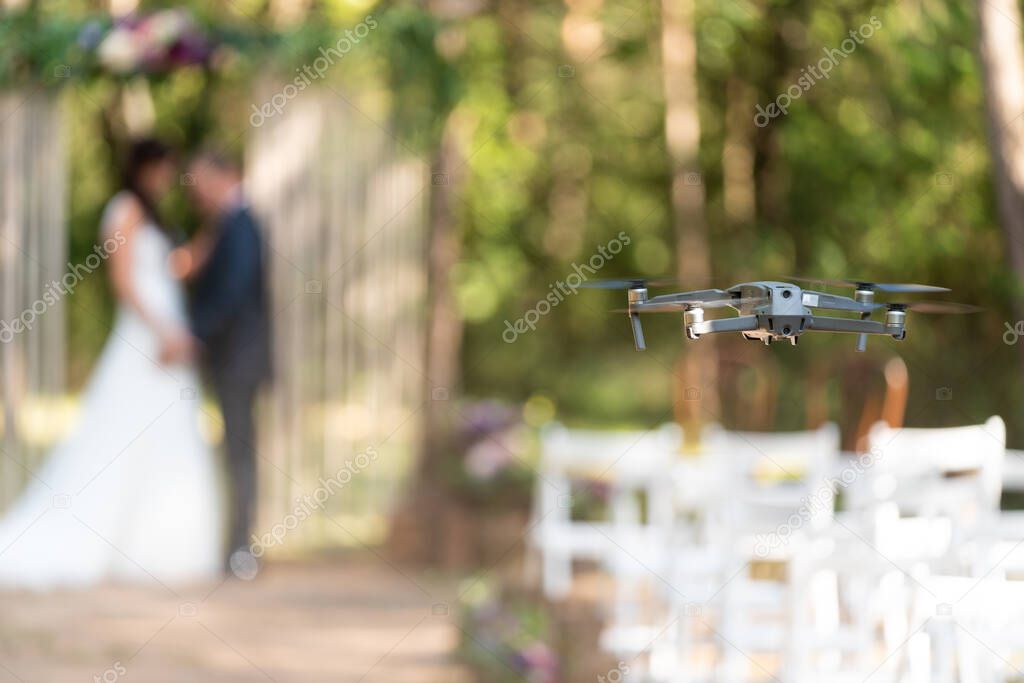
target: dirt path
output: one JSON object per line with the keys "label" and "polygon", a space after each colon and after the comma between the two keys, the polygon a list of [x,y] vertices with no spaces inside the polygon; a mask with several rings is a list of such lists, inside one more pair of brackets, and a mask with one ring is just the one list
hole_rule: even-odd
{"label": "dirt path", "polygon": [[151,587],[107,587],[87,592],[44,595],[0,594],[0,683],[62,683],[76,681],[134,681],[152,683],[272,681],[278,683],[360,682],[367,683],[467,683],[470,679],[450,658],[459,636],[454,613],[447,614],[447,601],[453,600],[455,583],[393,567],[372,556],[357,556],[316,563],[270,565],[252,582],[233,580],[219,585],[170,590],[155,584]]}

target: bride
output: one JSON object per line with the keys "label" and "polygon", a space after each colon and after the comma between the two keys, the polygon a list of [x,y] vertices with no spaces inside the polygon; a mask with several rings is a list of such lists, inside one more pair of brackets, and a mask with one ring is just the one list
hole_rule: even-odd
{"label": "bride", "polygon": [[211,451],[198,433],[199,386],[182,287],[172,276],[169,259],[173,244],[157,218],[156,203],[172,188],[177,176],[171,151],[156,140],[134,143],[129,155],[123,190],[110,200],[102,218],[101,237],[118,306],[115,324],[83,396],[80,424],[70,437],[48,456],[43,466],[32,474],[26,490],[0,519],[0,587],[43,589],[65,586],[85,586],[108,580],[177,583],[214,578],[222,569],[222,506]]}

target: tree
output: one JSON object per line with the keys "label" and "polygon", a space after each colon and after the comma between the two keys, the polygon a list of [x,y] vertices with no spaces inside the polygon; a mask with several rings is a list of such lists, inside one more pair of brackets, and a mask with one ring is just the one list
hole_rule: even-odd
{"label": "tree", "polygon": [[[708,286],[711,279],[711,260],[708,225],[705,214],[705,189],[698,158],[701,134],[698,106],[697,71],[697,49],[693,23],[694,0],[663,0],[662,52],[667,146],[671,171],[671,201],[676,242],[677,273],[687,287],[698,288]],[[717,354],[713,345],[690,346],[677,364],[674,400],[677,418],[687,430],[687,440],[693,444],[705,411],[717,417],[718,403],[715,377],[717,373]]]}
{"label": "tree", "polygon": [[[1024,279],[1024,53],[1020,36],[1021,16],[1016,0],[977,0],[980,52],[989,130],[989,138],[1000,221],[1004,234],[1010,266],[1020,279]],[[1024,308],[1018,303],[1017,317],[1024,316]]]}
{"label": "tree", "polygon": [[463,163],[451,118],[458,100],[457,73],[448,59],[437,50],[443,20],[434,12],[397,4],[384,15],[382,28],[387,34],[385,59],[394,98],[394,123],[409,147],[432,159],[426,253],[427,258],[426,329],[422,390],[424,406],[418,463],[407,501],[396,517],[390,545],[415,560],[435,563],[443,558],[445,530],[443,522],[449,496],[444,466],[453,446],[453,420],[450,407],[459,394],[463,326],[452,283],[452,270],[459,260],[461,242],[455,212]]}

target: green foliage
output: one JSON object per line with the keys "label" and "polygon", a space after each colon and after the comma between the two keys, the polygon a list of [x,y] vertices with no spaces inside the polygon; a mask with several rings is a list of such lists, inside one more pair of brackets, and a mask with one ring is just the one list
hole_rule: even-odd
{"label": "green foliage", "polygon": [[76,43],[80,25],[77,21],[61,17],[43,18],[38,11],[13,12],[7,13],[0,11],[0,86],[24,83],[55,85],[66,82],[71,72],[69,65],[81,60],[82,51]]}
{"label": "green foliage", "polygon": [[460,96],[460,80],[455,68],[438,50],[438,42],[445,26],[434,14],[416,4],[399,2],[381,6],[377,11],[380,23],[375,43],[393,102],[392,117],[396,130],[413,149],[429,154],[438,145],[448,116]]}

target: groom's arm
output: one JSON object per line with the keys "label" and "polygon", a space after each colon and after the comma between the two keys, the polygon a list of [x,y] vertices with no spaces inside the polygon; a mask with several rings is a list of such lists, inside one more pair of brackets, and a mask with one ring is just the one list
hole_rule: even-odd
{"label": "groom's arm", "polygon": [[221,244],[215,249],[220,254],[215,254],[208,266],[216,270],[210,286],[195,306],[193,318],[193,334],[205,344],[223,331],[251,289],[259,285],[261,275],[261,244],[259,234],[252,220],[245,216],[223,234]]}

